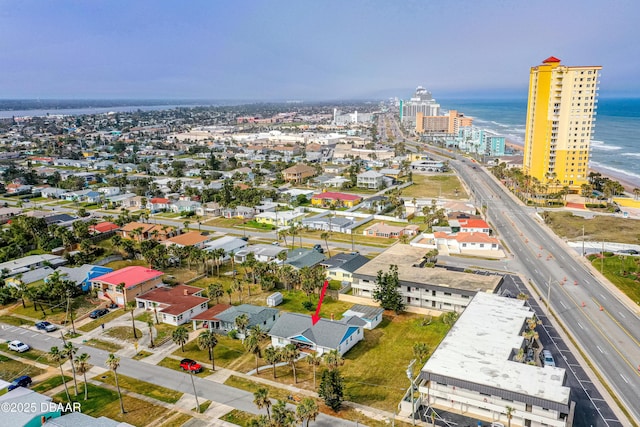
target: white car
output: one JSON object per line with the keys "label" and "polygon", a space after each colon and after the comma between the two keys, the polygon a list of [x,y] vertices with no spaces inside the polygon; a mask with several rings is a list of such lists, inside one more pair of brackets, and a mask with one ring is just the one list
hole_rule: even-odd
{"label": "white car", "polygon": [[544,363],[544,366],[550,366],[555,367],[556,365],[553,357],[550,351],[548,350],[543,350],[541,357]]}
{"label": "white car", "polygon": [[11,341],[8,345],[9,350],[11,350],[22,353],[27,351],[31,348],[29,346],[17,340],[13,340],[15,341]]}

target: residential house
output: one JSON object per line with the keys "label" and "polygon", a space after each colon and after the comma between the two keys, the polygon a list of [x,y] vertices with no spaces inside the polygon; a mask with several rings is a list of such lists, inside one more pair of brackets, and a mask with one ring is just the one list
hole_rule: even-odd
{"label": "residential house", "polygon": [[41,197],[47,198],[51,198],[55,199],[64,198],[67,192],[67,190],[59,188],[51,187],[48,187],[40,189]]}
{"label": "residential house", "polygon": [[353,273],[359,268],[368,262],[369,262],[369,258],[363,256],[356,252],[350,253],[339,253],[319,264],[325,268],[327,279],[340,281],[343,284],[351,284],[353,280]]}
{"label": "residential house", "polygon": [[456,201],[446,201],[442,206],[447,214],[448,215],[454,212],[459,212],[464,213],[469,215],[473,215],[476,213],[476,209],[474,205],[470,203],[466,202]]}
{"label": "residential house", "polygon": [[172,212],[176,213],[180,213],[195,212],[201,206],[201,202],[190,200],[178,200],[170,203],[169,208]]}
{"label": "residential house", "polygon": [[405,226],[394,226],[386,224],[383,222],[379,222],[368,227],[363,230],[363,235],[372,237],[391,238],[399,238],[404,235],[411,236],[415,236],[419,231],[419,226],[414,224],[409,224]]}
{"label": "residential house", "polygon": [[238,238],[231,236],[225,236],[212,241],[207,242],[203,250],[208,251],[212,251],[220,248],[224,250],[225,254],[223,261],[229,260],[231,255],[236,253],[248,246],[248,244],[246,240]]}
{"label": "residential house", "polygon": [[301,219],[305,217],[305,213],[300,209],[289,211],[285,211],[265,212],[255,215],[255,221],[259,223],[276,226],[277,227],[289,227],[294,224],[300,223]]}
{"label": "residential house", "polygon": [[6,193],[10,195],[24,194],[29,193],[31,192],[32,186],[30,185],[18,183],[12,183],[5,186]]}
{"label": "residential house", "polygon": [[161,286],[141,294],[135,298],[138,308],[144,308],[148,311],[153,311],[162,322],[176,326],[189,322],[195,316],[208,310],[208,298],[202,296],[202,288],[184,285],[178,285],[174,287]]}
{"label": "residential house", "polygon": [[379,189],[383,188],[383,182],[384,175],[378,172],[371,170],[360,173],[357,176],[357,187],[361,188],[374,189]]}
{"label": "residential house", "polygon": [[464,232],[450,233],[439,231],[435,231],[432,233],[423,233],[410,243],[413,246],[423,248],[436,248],[445,253],[465,254],[474,251],[495,251],[491,257],[503,257],[503,253],[498,253],[500,246],[499,240],[485,233],[477,232]]}
{"label": "residential house", "polygon": [[290,265],[296,269],[300,269],[304,267],[313,267],[319,264],[325,260],[325,256],[317,250],[305,248],[297,248],[287,251],[287,258],[284,263]]}
{"label": "residential house", "polygon": [[59,273],[62,278],[73,282],[81,288],[83,292],[88,292],[91,288],[91,280],[99,277],[105,274],[113,272],[113,268],[95,265],[85,264],[79,267],[66,267],[62,266],[57,268],[55,271]]}
{"label": "residential house", "polygon": [[135,222],[130,222],[124,226],[119,230],[119,234],[124,238],[132,239],[140,241],[151,239],[158,241],[162,241],[174,236],[177,235],[176,228],[172,226]]}
{"label": "residential house", "polygon": [[191,319],[193,329],[196,330],[200,328],[211,328],[220,330],[220,321],[216,316],[222,312],[223,312],[232,307],[232,306],[228,304],[219,303],[205,311],[193,316]]}
{"label": "residential house", "polygon": [[[227,309],[216,314],[210,315],[205,319],[204,313],[196,318],[193,323],[195,330],[198,321],[206,322],[210,328],[225,332],[225,333],[234,330],[238,330],[234,319],[245,314],[248,318],[248,323],[247,330],[254,326],[259,326],[262,331],[269,331],[276,321],[279,310],[272,308],[247,304],[240,304],[242,305],[228,307]],[[238,331],[238,336],[243,339],[245,335]]]}
{"label": "residential house", "polygon": [[297,313],[283,312],[271,329],[269,333],[273,347],[283,347],[289,344],[294,344],[303,352],[316,352],[320,355],[335,349],[341,356],[364,338],[363,327],[365,322],[356,317],[344,318],[340,321],[334,321],[322,318],[313,326],[311,316]]}
{"label": "residential house", "polygon": [[131,266],[91,279],[90,281],[92,288],[98,291],[98,298],[108,300],[123,307],[128,301],[132,301],[138,296],[162,284],[162,280],[163,272],[140,266]]}
{"label": "residential house", "polygon": [[312,177],[316,175],[316,168],[303,164],[297,164],[293,166],[282,171],[283,177],[285,181],[300,184],[306,179]]}
{"label": "residential house", "polygon": [[217,202],[210,202],[202,204],[196,210],[196,214],[202,216],[221,216],[222,210],[221,205]]}
{"label": "residential house", "polygon": [[315,216],[303,219],[302,222],[303,227],[307,227],[314,230],[320,230],[341,233],[351,234],[353,228],[357,227],[359,223],[356,222],[353,217],[344,217],[332,216],[328,211]]}
{"label": "residential house", "polygon": [[105,221],[89,226],[89,232],[94,235],[111,233],[112,234],[119,230],[120,230],[120,226],[114,223],[107,221]]}
{"label": "residential house", "polygon": [[221,213],[224,218],[235,218],[250,219],[254,217],[255,213],[255,209],[251,207],[238,206],[235,208],[225,208],[221,210]]}
{"label": "residential house", "polygon": [[7,277],[37,269],[46,266],[54,268],[66,264],[67,262],[65,258],[55,255],[43,254],[41,255],[31,255],[16,259],[0,263],[0,272],[3,272],[4,276]]}
{"label": "residential house", "polygon": [[364,329],[372,330],[382,321],[383,317],[384,310],[382,308],[358,304],[351,306],[351,308],[343,313],[343,318],[355,316],[361,319],[366,322]]}
{"label": "residential house", "polygon": [[105,198],[118,195],[122,192],[121,191],[119,187],[109,186],[111,187],[101,187],[97,189],[97,191],[103,194]]}
{"label": "residential house", "polygon": [[152,213],[163,212],[168,210],[170,206],[170,199],[166,198],[155,197],[148,200],[146,208]]}
{"label": "residential house", "polygon": [[237,263],[241,263],[245,261],[249,253],[253,253],[256,260],[260,262],[265,262],[267,263],[277,261],[279,253],[287,251],[286,248],[271,244],[257,244],[253,245],[248,245],[247,247],[236,252],[234,256],[234,261]]}
{"label": "residential house", "polygon": [[311,205],[318,207],[332,207],[338,208],[345,207],[350,208],[356,206],[362,201],[362,197],[354,194],[350,194],[334,192],[325,192],[314,195],[311,199]]}
{"label": "residential house", "polygon": [[[47,420],[51,420],[59,418],[62,413],[62,405],[53,402],[53,398],[24,387],[18,387],[0,396],[0,405],[3,409],[4,415],[0,421],[1,425],[6,426],[21,426],[32,427],[44,425]],[[11,411],[11,408],[24,408],[21,410]],[[7,382],[5,387],[9,385]]]}
{"label": "residential house", "polygon": [[19,288],[23,284],[27,285],[43,280],[51,274],[52,274],[54,270],[51,267],[46,266],[27,271],[26,272],[17,274],[14,276],[5,278],[5,285],[14,287]]}
{"label": "residential house", "polygon": [[196,231],[191,231],[169,238],[161,243],[167,246],[167,247],[175,245],[179,247],[185,247],[190,246],[202,249],[205,247],[205,244],[211,241],[213,237],[212,235],[206,234]]}
{"label": "residential house", "polygon": [[22,209],[18,208],[6,207],[2,207],[4,208],[0,208],[0,224],[3,224],[7,222],[12,218],[15,216],[22,214]]}
{"label": "residential house", "polygon": [[64,213],[60,214],[55,214],[49,215],[42,217],[47,225],[55,224],[62,227],[66,227],[71,226],[73,222],[80,218]]}
{"label": "residential house", "polygon": [[378,196],[373,196],[362,201],[362,209],[369,209],[376,213],[379,213],[383,211],[388,207],[389,203],[389,198],[385,196],[381,195],[376,195]]}
{"label": "residential house", "polygon": [[492,232],[491,229],[487,222],[481,219],[473,218],[466,219],[462,218],[455,220],[450,220],[449,224],[454,232],[465,232],[470,233],[474,232],[479,233],[484,233],[491,236]]}
{"label": "residential house", "polygon": [[410,163],[410,168],[412,171],[423,172],[442,172],[445,170],[445,166],[443,162],[435,160],[425,159],[427,160],[417,160]]}

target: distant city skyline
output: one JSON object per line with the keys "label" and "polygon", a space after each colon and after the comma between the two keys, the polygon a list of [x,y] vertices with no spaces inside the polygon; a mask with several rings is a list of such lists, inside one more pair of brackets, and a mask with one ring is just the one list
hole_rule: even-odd
{"label": "distant city skyline", "polygon": [[299,100],[310,101],[410,97],[418,84],[427,88],[435,98],[488,97],[526,98],[529,69],[551,55],[560,58],[565,65],[603,65],[600,96],[640,96],[640,47],[636,44],[640,30],[635,18],[640,15],[640,3],[632,0],[597,1],[581,0],[523,2],[502,0],[476,1],[385,1],[369,0],[304,2],[286,1],[177,2],[160,0],[128,1],[74,1],[0,0],[0,99],[202,99],[251,100]]}

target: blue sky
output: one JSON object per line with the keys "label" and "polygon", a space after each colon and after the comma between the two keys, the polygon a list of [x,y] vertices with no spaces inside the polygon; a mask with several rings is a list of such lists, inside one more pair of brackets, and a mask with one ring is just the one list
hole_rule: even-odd
{"label": "blue sky", "polygon": [[330,100],[391,96],[408,97],[417,84],[425,86],[437,97],[508,96],[526,97],[529,68],[552,54],[568,65],[602,65],[601,95],[640,95],[640,2],[633,0],[454,0],[293,0],[289,1],[197,0],[182,1],[88,0],[68,1],[0,0],[0,98],[172,98],[270,100]]}

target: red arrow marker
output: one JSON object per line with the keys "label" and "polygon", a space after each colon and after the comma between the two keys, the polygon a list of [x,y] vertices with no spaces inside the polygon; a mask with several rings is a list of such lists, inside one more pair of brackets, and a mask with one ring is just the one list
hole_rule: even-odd
{"label": "red arrow marker", "polygon": [[314,315],[312,315],[312,325],[315,325],[320,319],[320,318],[319,314],[324,297],[328,286],[328,282],[329,281],[325,280],[322,288],[318,304]]}

